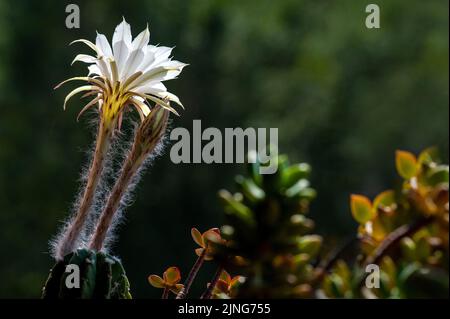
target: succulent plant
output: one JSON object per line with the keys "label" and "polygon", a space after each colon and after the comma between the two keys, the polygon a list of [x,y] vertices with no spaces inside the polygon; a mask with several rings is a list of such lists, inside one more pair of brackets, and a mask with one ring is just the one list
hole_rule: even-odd
{"label": "succulent plant", "polygon": [[[441,164],[436,150],[431,148],[422,152],[417,158],[414,154],[403,151],[396,151],[396,168],[403,180],[399,191],[387,190],[378,195],[373,201],[362,195],[351,195],[351,208],[354,218],[360,225],[358,231],[361,252],[354,265],[349,265],[341,260],[335,265],[324,279],[322,288],[327,297],[409,298],[443,297],[448,296],[449,283],[449,254],[448,250],[449,228],[449,166]],[[368,289],[365,285],[366,274],[365,270],[368,265],[378,265],[380,270],[379,287]]]}
{"label": "succulent plant", "polygon": [[[315,196],[315,191],[310,187],[308,179],[311,170],[308,164],[290,164],[286,155],[277,155],[278,170],[274,175],[260,175],[260,162],[247,164],[249,169],[248,177],[236,176],[237,191],[233,194],[225,190],[219,191],[226,217],[226,224],[219,229],[214,228],[202,233],[193,227],[191,234],[194,240],[200,247],[196,251],[198,258],[177,298],[184,298],[204,261],[210,260],[218,264],[218,269],[201,298],[402,298],[447,297],[449,288],[449,252],[449,167],[440,163],[435,149],[427,149],[417,157],[408,152],[398,151],[396,155],[396,168],[403,180],[400,189],[383,191],[373,201],[362,195],[350,195],[351,214],[359,224],[357,235],[327,258],[318,258],[322,251],[322,237],[312,233],[315,223],[306,216],[310,202]],[[341,257],[351,248],[353,253],[350,261]],[[377,270],[377,277],[368,277],[371,270]],[[370,280],[376,280],[378,284],[370,285]],[[229,273],[240,274],[231,278]]]}
{"label": "succulent plant", "polygon": [[308,284],[314,276],[314,269],[313,264],[320,250],[322,239],[319,235],[311,234],[315,223],[304,215],[308,212],[309,203],[315,198],[316,192],[310,186],[308,179],[311,169],[307,163],[295,164],[290,164],[287,155],[279,155],[276,159],[278,166],[277,173],[269,175],[261,175],[259,169],[261,164],[257,161],[248,165],[249,177],[237,176],[236,181],[238,191],[233,194],[225,190],[219,191],[219,196],[222,201],[226,217],[226,224],[221,229],[222,237],[226,239],[225,243],[215,243],[217,254],[216,259],[222,264],[225,269],[244,276],[246,280],[238,290],[236,297],[261,297],[270,298],[310,296],[313,288]]}
{"label": "succulent plant", "polygon": [[162,299],[168,299],[170,291],[176,295],[179,294],[182,289],[183,289],[184,285],[179,283],[181,280],[181,273],[177,267],[169,267],[163,274],[162,278],[157,275],[150,275],[148,278],[149,283],[154,287],[164,289],[163,292]]}

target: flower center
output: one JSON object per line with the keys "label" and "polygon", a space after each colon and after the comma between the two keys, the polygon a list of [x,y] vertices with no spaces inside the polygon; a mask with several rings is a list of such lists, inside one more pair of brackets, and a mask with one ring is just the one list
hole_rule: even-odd
{"label": "flower center", "polygon": [[101,111],[102,117],[106,125],[108,126],[112,125],[114,127],[122,111],[126,104],[129,97],[127,95],[123,88],[120,84],[120,82],[116,82],[112,91],[107,92],[103,92],[103,103],[101,107]]}

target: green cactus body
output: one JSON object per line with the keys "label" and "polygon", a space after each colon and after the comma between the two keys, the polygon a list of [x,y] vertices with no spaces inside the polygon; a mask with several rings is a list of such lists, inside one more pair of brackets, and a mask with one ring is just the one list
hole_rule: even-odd
{"label": "green cactus body", "polygon": [[[61,261],[57,262],[51,270],[42,292],[42,299],[131,299],[129,283],[122,265],[119,259],[103,252],[97,252],[86,249],[80,249],[75,252],[68,255]],[[66,282],[71,273],[70,271],[66,271],[69,265],[74,265],[78,267],[80,278],[80,283],[79,287],[68,288]]]}

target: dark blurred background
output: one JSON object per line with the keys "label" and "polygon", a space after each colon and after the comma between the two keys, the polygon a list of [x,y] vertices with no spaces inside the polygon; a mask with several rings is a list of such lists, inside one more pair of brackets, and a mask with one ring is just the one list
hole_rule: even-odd
{"label": "dark blurred background", "polygon": [[[62,109],[63,99],[73,85],[53,92],[53,85],[68,77],[88,74],[82,63],[69,67],[75,54],[90,52],[81,45],[69,47],[68,43],[78,38],[95,39],[96,29],[111,38],[115,27],[124,15],[136,36],[149,22],[152,43],[176,47],[173,53],[176,59],[190,64],[176,81],[167,82],[167,86],[182,99],[186,108],[181,117],[173,119],[172,127],[182,126],[192,130],[192,119],[201,119],[204,127],[278,127],[281,151],[288,154],[293,162],[308,161],[313,167],[313,184],[319,195],[311,209],[321,234],[340,240],[353,233],[356,226],[352,221],[348,205],[349,194],[355,192],[371,196],[395,184],[394,151],[399,148],[416,152],[428,146],[437,145],[448,159],[448,81],[448,0],[394,1],[240,0],[76,1],[81,11],[81,29],[65,28],[65,1],[22,1],[0,0],[0,297],[38,297],[52,262],[48,252],[48,241],[57,231],[66,216],[79,187],[80,167],[86,164],[86,151],[92,144],[93,125],[89,124],[93,114],[76,123],[75,117],[83,103],[75,98],[64,113]],[[159,297],[160,292],[148,285],[146,277],[152,273],[161,274],[166,266],[177,265],[185,275],[195,258],[189,232],[193,225],[203,230],[221,224],[222,214],[215,192],[222,187],[233,189],[233,175],[244,170],[241,165],[172,164],[167,152],[147,172],[138,188],[133,206],[128,209],[114,253],[121,257],[129,275],[135,298]],[[373,2],[381,6],[381,30],[365,28],[365,6]],[[207,264],[194,289],[194,295],[204,288],[207,278],[215,269]]]}

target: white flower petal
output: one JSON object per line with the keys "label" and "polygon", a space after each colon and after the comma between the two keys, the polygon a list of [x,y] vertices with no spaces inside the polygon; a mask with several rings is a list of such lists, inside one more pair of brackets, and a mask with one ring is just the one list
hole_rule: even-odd
{"label": "white flower petal", "polygon": [[176,103],[182,107],[183,109],[184,107],[183,105],[177,96],[167,91],[167,88],[162,83],[158,82],[159,83],[151,83],[141,87],[137,88],[135,91],[142,94],[151,94],[159,97],[165,100],[166,98]]}
{"label": "white flower petal", "polygon": [[96,64],[94,64],[89,66],[88,65],[88,69],[89,71],[88,76],[95,74],[96,75],[101,75],[101,72],[99,68]]}
{"label": "white flower petal", "polygon": [[151,83],[146,85],[140,86],[135,89],[136,92],[145,94],[146,93],[150,93],[150,94],[167,92],[167,88],[160,82],[156,82],[158,83]]}
{"label": "white flower petal", "polygon": [[144,58],[141,64],[140,64],[139,68],[141,71],[145,71],[155,60],[155,50],[151,47],[154,47],[151,45],[147,45],[144,49]]}
{"label": "white flower petal", "polygon": [[133,41],[132,48],[125,65],[122,76],[121,75],[121,80],[134,73],[143,60],[144,58],[144,49],[147,45],[149,41],[150,34],[148,28],[147,28],[139,34]]}
{"label": "white flower petal", "polygon": [[107,57],[113,57],[112,50],[110,45],[105,35],[97,33],[96,42],[96,47],[98,48],[100,55]]}
{"label": "white flower petal", "polygon": [[[121,74],[124,67],[129,54],[129,49],[127,45],[126,45],[124,41],[120,41],[113,45],[114,54],[114,58],[116,61],[119,72],[119,74]],[[118,52],[117,54],[115,53]]]}
{"label": "white flower petal", "polygon": [[121,41],[125,41],[125,43],[129,46],[131,46],[132,35],[131,34],[131,28],[124,18],[123,17],[123,21],[117,26],[113,35],[113,39],[112,41],[113,45],[118,42]]}
{"label": "white flower petal", "polygon": [[132,39],[130,26],[124,19],[116,28],[113,37],[113,49],[114,57],[118,66],[119,74],[123,68],[127,58],[131,45],[131,39]]}
{"label": "white flower petal", "polygon": [[[147,46],[147,50],[149,54],[152,58],[153,59],[148,58],[149,60],[145,64],[143,63],[140,67],[144,72],[150,69],[150,68],[154,68],[158,66],[162,63],[168,61],[170,61],[169,57],[173,49],[173,47],[168,47],[160,46],[162,47],[151,46]],[[151,53],[154,56],[151,56],[150,51]]]}
{"label": "white flower petal", "polygon": [[[160,100],[164,100],[168,99],[168,100],[176,103],[184,109],[184,107],[180,100],[176,95],[166,91],[167,90],[160,90],[153,88],[148,88],[141,94],[152,95],[153,95],[162,99]],[[138,90],[135,92],[139,92]]]}
{"label": "white flower petal", "polygon": [[101,72],[101,75],[110,80],[111,82],[112,80],[112,75],[109,67],[109,63],[106,63],[106,62],[103,57],[98,59],[97,58],[96,64]]}
{"label": "white flower petal", "polygon": [[85,44],[91,48],[91,49],[95,51],[98,56],[99,52],[99,51],[97,47],[90,41],[83,39],[80,39],[72,41],[69,45],[73,45],[72,44],[80,42]]}
{"label": "white flower petal", "polygon": [[155,60],[153,66],[156,66],[165,61],[168,60],[173,49],[173,47],[166,47],[162,46],[157,48],[155,52]]}
{"label": "white flower petal", "polygon": [[70,92],[66,97],[64,101],[63,107],[65,111],[66,105],[69,99],[78,93],[85,91],[90,91],[94,89],[95,89],[95,87],[90,85],[86,85],[88,86],[82,86],[75,89]]}
{"label": "white flower petal", "polygon": [[159,67],[174,68],[178,69],[181,71],[184,67],[188,65],[182,62],[175,60],[168,60],[163,62],[159,65],[158,65]]}
{"label": "white flower petal", "polygon": [[72,65],[76,62],[78,61],[91,64],[94,63],[96,63],[97,59],[97,58],[94,57],[86,54],[78,54],[74,59],[71,64]]}
{"label": "white flower petal", "polygon": [[142,112],[145,117],[150,113],[150,109],[145,102],[145,101],[146,100],[141,97],[133,97],[132,99],[134,103],[138,105]]}
{"label": "white flower petal", "polygon": [[176,103],[184,109],[184,107],[180,100],[176,95],[169,92],[158,92],[160,93],[155,93],[155,94],[163,99],[164,99],[168,98],[169,100],[174,102]]}
{"label": "white flower petal", "polygon": [[146,98],[161,106],[178,116],[179,116],[179,114],[175,109],[171,107],[169,103],[166,102],[161,99],[158,98],[151,95],[144,95]]}
{"label": "white flower petal", "polygon": [[85,81],[87,82],[91,79],[88,77],[73,77],[68,79],[67,79],[61,82],[54,87],[54,89],[56,89],[60,87],[64,84],[73,81]]}
{"label": "white flower petal", "polygon": [[181,69],[171,68],[159,67],[156,69],[161,69],[165,71],[159,71],[155,73],[151,76],[147,82],[148,83],[156,82],[160,82],[169,80],[174,79],[180,74],[182,70]]}
{"label": "white flower petal", "polygon": [[158,67],[149,69],[147,72],[143,73],[141,77],[140,77],[131,85],[131,89],[151,83],[164,81],[176,78],[181,72],[183,68],[174,67],[170,67],[160,66]]}
{"label": "white flower petal", "polygon": [[150,37],[150,33],[148,27],[140,33],[133,41],[131,45],[133,51],[140,49],[143,50],[148,44]]}

